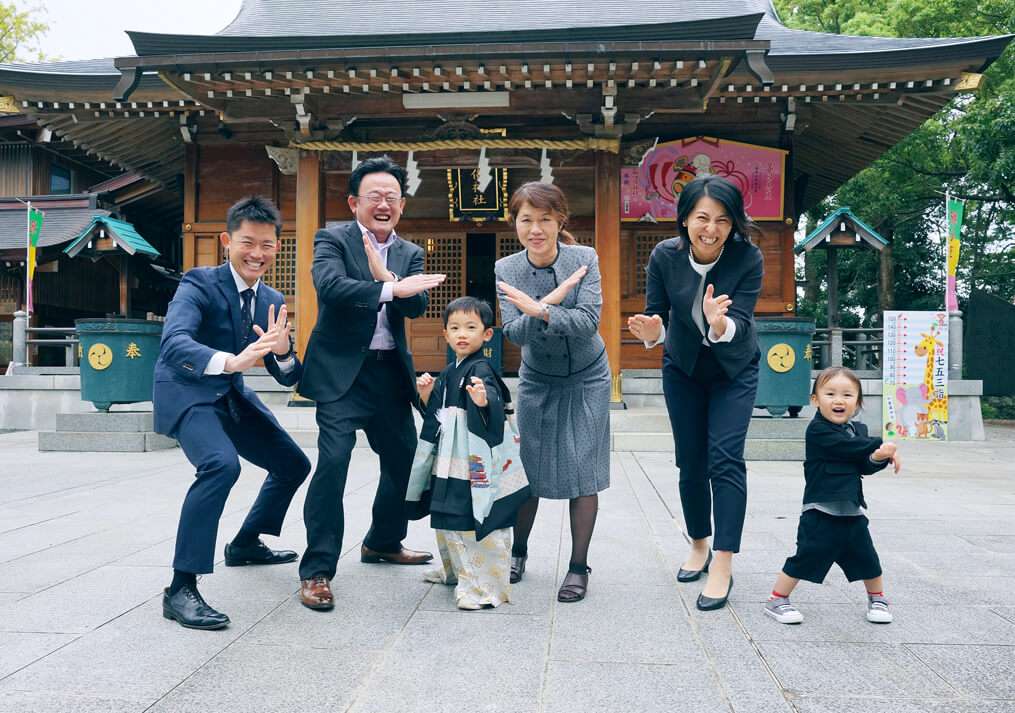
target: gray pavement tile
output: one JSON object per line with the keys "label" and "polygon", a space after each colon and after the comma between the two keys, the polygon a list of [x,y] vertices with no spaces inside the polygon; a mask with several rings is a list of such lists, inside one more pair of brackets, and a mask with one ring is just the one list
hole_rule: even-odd
{"label": "gray pavement tile", "polygon": [[676,585],[657,587],[603,584],[592,579],[586,600],[577,603],[557,604],[550,653],[551,659],[573,661],[607,661],[631,663],[677,663],[696,649],[686,611],[679,601]]}
{"label": "gray pavement tile", "polygon": [[0,635],[0,679],[1,679],[45,656],[76,639],[76,635],[66,634],[38,633],[14,633],[8,632]]}
{"label": "gray pavement tile", "polygon": [[994,552],[1003,553],[1015,553],[1015,535],[964,535],[963,538],[975,546]]}
{"label": "gray pavement tile", "polygon": [[761,642],[758,647],[782,686],[795,694],[854,695],[901,697],[929,696],[939,698],[954,697],[959,694],[918,657],[902,645],[866,643],[816,642],[797,641],[790,643]]}
{"label": "gray pavement tile", "polygon": [[219,713],[249,713],[253,710],[275,713],[346,710],[352,701],[357,690],[380,654],[350,650],[346,656],[332,656],[319,650],[292,646],[266,646],[250,644],[240,640],[227,648],[188,678],[148,710],[152,713],[190,713],[200,711]]}
{"label": "gray pavement tile", "polygon": [[157,568],[129,568],[106,566],[91,571],[33,595],[28,596],[9,606],[0,609],[0,631],[13,632],[48,632],[83,633],[92,630],[136,607],[160,593],[169,580],[165,571]]}
{"label": "gray pavement tile", "polygon": [[793,707],[781,693],[774,689],[763,693],[743,693],[735,691],[729,692],[729,700],[734,713],[796,713]]}
{"label": "gray pavement tile", "polygon": [[391,713],[395,711],[426,711],[430,713],[460,713],[466,711],[517,713],[537,710],[548,632],[545,620],[538,617],[513,616],[509,617],[485,616],[481,613],[448,613],[423,611],[413,616],[370,677],[363,684],[350,713]]}
{"label": "gray pavement tile", "polygon": [[433,585],[419,581],[404,581],[390,582],[382,577],[362,576],[346,576],[334,581],[332,589],[335,597],[335,608],[331,612],[312,611],[302,606],[297,596],[292,596],[249,632],[243,641],[253,644],[289,646],[303,645],[315,648],[380,650],[388,646],[406,624]]}
{"label": "gray pavement tile", "polygon": [[701,713],[729,713],[730,709],[716,681],[710,677],[704,662],[685,662],[681,665],[641,664],[607,664],[591,662],[566,662],[550,660],[547,665],[542,695],[542,710],[546,713],[573,713],[578,710],[587,713],[627,713],[631,711],[642,713],[669,713],[682,710],[691,710]]}
{"label": "gray pavement tile", "polygon": [[909,643],[957,644],[972,643],[1015,645],[1015,626],[986,607],[958,607],[946,605],[892,605],[894,620],[890,625],[875,625],[865,621],[865,604],[808,604],[799,603],[798,607],[804,615],[804,622],[799,625],[782,625],[765,615],[762,604],[736,606],[737,615],[752,638],[758,641],[799,642]]}
{"label": "gray pavement tile", "polygon": [[16,602],[25,597],[29,593],[21,592],[0,592],[0,609]]}
{"label": "gray pavement tile", "polygon": [[950,646],[911,644],[907,647],[924,663],[935,671],[947,682],[966,695],[988,698],[1015,699],[1015,647],[978,645]]}
{"label": "gray pavement tile", "polygon": [[893,713],[1015,713],[1015,701],[993,701],[978,699],[956,699],[948,700],[885,698],[832,698],[807,696],[794,698],[793,705],[799,713],[884,713],[889,710]]}
{"label": "gray pavement tile", "polygon": [[4,690],[0,702],[0,713],[67,713],[71,710],[75,713],[141,713],[147,707],[147,703],[111,698],[93,697],[60,691],[26,691]]}
{"label": "gray pavement tile", "polygon": [[9,691],[51,692],[60,691],[97,697],[151,703],[172,689],[241,635],[277,605],[271,602],[237,601],[223,608],[233,621],[229,628],[215,632],[187,630],[161,616],[161,600],[157,598],[102,627],[76,640],[35,663],[0,681],[0,700]]}
{"label": "gray pavement tile", "polygon": [[872,539],[879,552],[946,552],[958,555],[975,551],[981,546],[970,542],[969,538],[952,534],[915,531],[900,531],[887,533],[883,536],[879,529],[879,522],[875,516],[871,520],[870,528]]}

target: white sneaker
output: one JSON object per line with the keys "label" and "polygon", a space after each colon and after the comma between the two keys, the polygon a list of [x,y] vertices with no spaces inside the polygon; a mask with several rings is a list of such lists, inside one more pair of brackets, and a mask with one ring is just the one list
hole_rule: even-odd
{"label": "white sneaker", "polygon": [[803,620],[803,614],[791,603],[787,597],[771,598],[765,605],[765,612],[781,624],[800,624]]}
{"label": "white sneaker", "polygon": [[873,597],[869,596],[866,617],[869,622],[883,624],[892,623],[893,617],[889,609],[887,600],[882,597]]}

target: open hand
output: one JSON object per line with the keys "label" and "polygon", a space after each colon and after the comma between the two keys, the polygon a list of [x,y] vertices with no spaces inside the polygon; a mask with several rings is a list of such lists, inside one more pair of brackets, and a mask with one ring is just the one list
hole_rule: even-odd
{"label": "open hand", "polygon": [[641,341],[651,344],[655,343],[660,337],[663,325],[662,319],[660,315],[647,316],[643,314],[637,314],[628,318],[628,328],[635,337]]}
{"label": "open hand", "polygon": [[588,272],[588,266],[582,265],[559,285],[541,300],[546,304],[559,305],[568,294],[579,284],[581,280]]}
{"label": "open hand", "polygon": [[368,236],[364,234],[363,239],[363,244],[371,274],[374,280],[382,282],[394,281],[395,277],[386,267],[384,261]]}
{"label": "open hand", "polygon": [[497,283],[498,288],[503,294],[506,300],[520,310],[523,314],[543,320],[543,311],[538,301],[533,298],[521,290],[517,289],[505,282],[502,281]]}
{"label": "open hand", "polygon": [[[278,332],[270,330],[266,332],[262,331],[258,340],[250,344],[238,355],[227,357],[224,367],[224,373],[242,372],[254,366],[268,354],[272,352],[278,338]],[[286,342],[288,351],[288,339]]]}
{"label": "open hand", "polygon": [[466,390],[475,405],[482,407],[486,407],[488,403],[488,399],[483,380],[479,377],[473,376],[470,384],[466,386]]}
{"label": "open hand", "polygon": [[430,373],[426,372],[417,377],[416,382],[417,391],[419,394],[421,401],[425,404],[427,403],[435,385],[435,379]]}
{"label": "open hand", "polygon": [[436,287],[442,283],[446,277],[444,274],[416,274],[397,281],[394,284],[392,293],[394,297],[399,298],[410,297]]}
{"label": "open hand", "polygon": [[287,319],[287,308],[284,304],[279,308],[278,316],[276,320],[274,305],[270,305],[268,313],[267,332],[258,325],[253,325],[253,330],[259,338],[269,334],[274,335],[271,351],[278,356],[283,356],[289,353],[290,345],[289,338],[291,327]]}
{"label": "open hand", "polygon": [[720,337],[726,332],[726,314],[732,303],[731,298],[724,294],[717,296],[713,296],[714,288],[710,283],[706,288],[703,298],[703,310],[705,318],[714,333]]}
{"label": "open hand", "polygon": [[893,463],[894,467],[894,471],[897,475],[901,469],[901,463],[896,443],[891,442],[884,442],[872,455],[873,459],[880,462],[889,461]]}

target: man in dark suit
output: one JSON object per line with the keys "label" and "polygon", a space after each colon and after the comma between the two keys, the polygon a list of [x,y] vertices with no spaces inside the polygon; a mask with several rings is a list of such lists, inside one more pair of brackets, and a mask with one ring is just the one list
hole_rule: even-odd
{"label": "man in dark suit", "polygon": [[398,237],[394,231],[405,205],[406,171],[385,156],[361,162],[350,175],[348,203],[356,221],[341,227],[318,231],[315,237],[312,273],[320,311],[307,348],[306,363],[298,391],[316,401],[319,432],[319,459],[303,505],[308,544],[300,564],[301,602],[311,609],[326,610],[334,607],[330,585],[341,551],[344,526],[343,494],[357,429],[363,429],[380,462],[380,477],[372,511],[372,524],[361,546],[361,561],[374,563],[423,564],[433,559],[431,553],[410,551],[401,545],[408,529],[404,500],[417,440],[411,407],[415,399],[415,373],[405,334],[405,318],[421,317],[427,306],[427,290],[443,282],[444,275],[423,275],[424,250]]}
{"label": "man in dark suit", "polygon": [[280,384],[291,386],[298,382],[303,367],[292,351],[286,307],[281,294],[260,280],[275,260],[282,221],[277,208],[265,198],[249,197],[230,207],[221,241],[229,256],[222,266],[196,268],[187,272],[169,306],[165,322],[160,354],[155,367],[154,416],[156,431],[175,437],[198,472],[184,500],[177,534],[173,581],[163,594],[163,615],[189,628],[216,629],[228,626],[229,617],[206,604],[196,587],[196,575],[212,572],[219,519],[232,486],[241,472],[239,456],[269,472],[239,532],[225,548],[226,566],[294,562],[297,552],[271,550],[259,539],[260,534],[278,535],[291,499],[311,469],[308,459],[251,389],[244,385],[242,373],[263,359],[265,367]]}

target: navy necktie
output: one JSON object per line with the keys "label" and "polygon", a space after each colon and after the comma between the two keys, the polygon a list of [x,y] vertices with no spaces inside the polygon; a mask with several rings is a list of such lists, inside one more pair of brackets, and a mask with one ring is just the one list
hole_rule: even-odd
{"label": "navy necktie", "polygon": [[241,316],[242,332],[242,338],[241,343],[244,348],[250,343],[252,336],[252,332],[253,322],[251,306],[255,294],[253,289],[248,288],[241,293],[242,301],[242,312]]}

